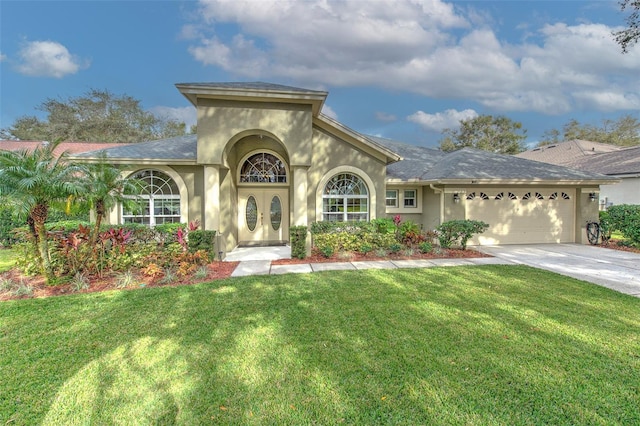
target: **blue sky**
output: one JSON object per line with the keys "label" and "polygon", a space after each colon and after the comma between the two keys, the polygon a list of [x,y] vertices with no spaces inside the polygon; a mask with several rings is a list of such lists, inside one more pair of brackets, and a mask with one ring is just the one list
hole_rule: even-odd
{"label": "blue sky", "polygon": [[616,1],[389,1],[375,0],[237,1],[0,1],[0,127],[8,127],[20,116],[42,114],[35,108],[48,98],[78,97],[93,87],[138,98],[145,109],[194,124],[195,110],[173,85],[179,82],[262,81],[329,91],[325,112],[357,131],[426,146],[437,146],[443,128],[457,127],[458,120],[482,114],[503,115],[522,123],[533,145],[547,129],[559,128],[571,119],[596,125],[628,113],[640,119],[640,45],[623,55],[610,34],[625,23]]}

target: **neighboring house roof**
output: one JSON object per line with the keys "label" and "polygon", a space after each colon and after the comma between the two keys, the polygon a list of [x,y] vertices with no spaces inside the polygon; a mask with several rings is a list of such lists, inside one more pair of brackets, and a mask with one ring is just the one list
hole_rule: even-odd
{"label": "neighboring house roof", "polygon": [[[117,147],[121,147],[127,144],[115,143],[105,143],[83,142],[61,142],[54,151],[54,155],[58,156],[65,152],[69,154],[76,154],[90,151],[101,150]],[[25,149],[30,151],[43,144],[50,142],[42,141],[27,141],[5,140],[0,140],[0,150],[17,151]]]}
{"label": "neighboring house roof", "polygon": [[553,164],[568,166],[572,166],[575,162],[580,160],[585,157],[601,153],[616,151],[622,148],[614,145],[582,140],[571,140],[563,142],[547,145],[535,148],[515,155],[517,157]]}
{"label": "neighboring house roof", "polygon": [[[135,162],[146,162],[151,163],[155,162],[168,163],[177,163],[182,162],[195,163],[197,156],[197,135],[193,134],[183,136],[143,142],[117,147],[104,150],[107,158],[130,163]],[[72,156],[75,158],[80,158],[89,160],[99,158],[100,151],[86,152]]]}
{"label": "neighboring house roof", "polygon": [[387,166],[387,175],[389,179],[410,180],[417,180],[429,182],[460,181],[476,181],[480,182],[495,181],[545,181],[562,182],[594,180],[603,182],[614,180],[601,174],[585,171],[575,170],[560,166],[548,164],[507,155],[497,154],[470,148],[466,148],[448,153],[429,148],[421,147],[387,139],[370,137],[402,155],[403,161]]}
{"label": "neighboring house roof", "polygon": [[606,175],[614,175],[618,176],[625,175],[636,175],[640,174],[640,146],[622,149],[612,152],[597,154],[582,158],[571,166],[582,170],[599,173]]}

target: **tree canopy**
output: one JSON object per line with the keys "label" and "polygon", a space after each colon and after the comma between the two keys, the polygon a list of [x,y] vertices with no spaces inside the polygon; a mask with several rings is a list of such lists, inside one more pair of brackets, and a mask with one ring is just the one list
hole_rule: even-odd
{"label": "tree canopy", "polygon": [[526,137],[526,130],[523,130],[521,122],[516,122],[504,116],[481,115],[476,117],[460,121],[460,125],[459,129],[445,129],[443,132],[444,137],[440,140],[440,149],[446,152],[454,151],[466,147],[470,147],[495,153],[510,154],[515,154],[525,150],[524,141]]}
{"label": "tree canopy", "polygon": [[598,126],[589,124],[583,124],[574,119],[572,119],[563,126],[562,130],[554,129],[544,131],[543,137],[538,146],[548,145],[554,143],[565,141],[578,139],[621,146],[633,146],[640,145],[640,122],[637,117],[630,115],[625,115],[616,120],[607,119],[602,121],[602,125]]}
{"label": "tree canopy", "polygon": [[176,120],[162,118],[142,109],[139,101],[128,95],[115,95],[107,90],[91,89],[82,96],[69,98],[65,100],[48,99],[36,108],[47,113],[46,121],[33,116],[24,116],[17,119],[10,127],[1,130],[1,137],[8,139],[33,140],[87,141],[98,142],[130,143],[184,135],[186,128],[185,123]]}
{"label": "tree canopy", "polygon": [[622,11],[631,11],[630,15],[626,18],[626,28],[622,30],[613,33],[616,41],[621,47],[623,53],[627,53],[630,47],[637,43],[640,39],[640,0],[620,0],[619,3]]}

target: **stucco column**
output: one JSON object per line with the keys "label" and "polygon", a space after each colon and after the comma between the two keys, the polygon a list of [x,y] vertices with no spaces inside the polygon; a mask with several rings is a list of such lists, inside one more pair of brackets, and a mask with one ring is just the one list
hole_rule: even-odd
{"label": "stucco column", "polygon": [[204,230],[214,230],[219,231],[220,219],[220,179],[219,166],[215,165],[206,165],[204,168],[204,193],[203,222],[202,226]]}
{"label": "stucco column", "polygon": [[292,207],[292,224],[295,226],[308,226],[308,205],[307,201],[308,197],[308,167],[304,166],[293,166],[293,184]]}

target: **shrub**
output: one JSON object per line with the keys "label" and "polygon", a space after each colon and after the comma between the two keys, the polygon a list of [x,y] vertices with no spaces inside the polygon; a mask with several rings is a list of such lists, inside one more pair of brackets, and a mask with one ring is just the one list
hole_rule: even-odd
{"label": "shrub", "polygon": [[371,223],[375,228],[376,232],[384,234],[386,233],[391,234],[395,233],[397,229],[396,225],[391,218],[381,218],[377,219],[372,219]]}
{"label": "shrub", "polygon": [[450,248],[455,242],[459,242],[463,250],[466,249],[466,246],[469,239],[475,234],[484,232],[489,226],[489,225],[481,221],[471,220],[452,220],[443,223],[437,227],[439,243],[442,248]]}
{"label": "shrub", "polygon": [[13,209],[9,207],[0,207],[0,245],[7,247],[11,246],[17,242],[17,237],[14,232],[14,228],[15,229],[25,224],[24,222],[19,220],[14,213]]}
{"label": "shrub", "polygon": [[291,226],[290,229],[290,235],[291,257],[293,258],[304,259],[306,256],[306,248],[307,226]]}
{"label": "shrub", "polygon": [[135,277],[131,270],[128,270],[121,273],[116,276],[116,287],[120,289],[125,288],[136,286],[137,282]]}
{"label": "shrub", "polygon": [[89,288],[89,281],[85,274],[81,272],[77,272],[71,281],[71,289],[75,292],[81,291]]}
{"label": "shrub", "polygon": [[196,230],[189,232],[188,242],[189,250],[191,252],[195,252],[200,250],[204,250],[208,255],[210,260],[211,259],[215,258],[215,239],[216,231],[208,230]]}
{"label": "shrub", "polygon": [[402,245],[396,242],[396,243],[391,244],[388,248],[390,252],[396,254],[399,253],[402,249]]}
{"label": "shrub", "polygon": [[360,245],[359,252],[366,256],[369,253],[373,250],[372,244],[364,243]]}
{"label": "shrub", "polygon": [[621,205],[615,205],[608,208],[607,210],[609,221],[610,230],[616,230],[622,233],[624,237],[630,240],[635,246],[640,246],[640,205],[632,205],[625,204]]}
{"label": "shrub", "polygon": [[324,245],[326,246],[321,246],[319,249],[320,252],[324,257],[329,258],[334,254],[334,249],[333,247],[329,245]]}
{"label": "shrub", "polygon": [[425,254],[433,251],[433,247],[432,243],[428,242],[425,241],[425,242],[420,243],[418,247],[421,253]]}

